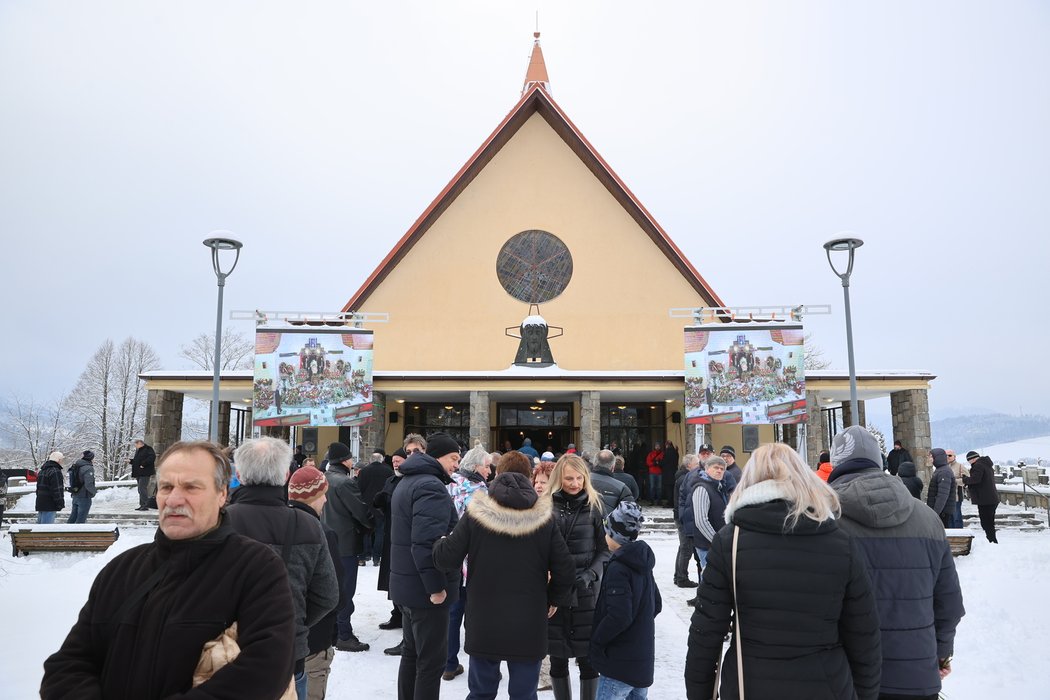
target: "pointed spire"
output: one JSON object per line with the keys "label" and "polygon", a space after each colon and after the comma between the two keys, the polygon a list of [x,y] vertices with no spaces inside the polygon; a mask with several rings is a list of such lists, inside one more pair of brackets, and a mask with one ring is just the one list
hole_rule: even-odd
{"label": "pointed spire", "polygon": [[534,43],[523,87],[522,94],[526,93],[533,85],[538,85],[548,93],[551,91],[550,84],[540,44],[540,31],[534,32]]}

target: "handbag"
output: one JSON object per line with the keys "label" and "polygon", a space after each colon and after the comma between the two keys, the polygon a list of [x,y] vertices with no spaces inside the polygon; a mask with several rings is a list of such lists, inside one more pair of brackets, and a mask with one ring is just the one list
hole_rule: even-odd
{"label": "handbag", "polygon": [[[201,656],[193,675],[192,687],[197,687],[207,681],[217,672],[226,665],[236,659],[240,652],[240,648],[237,639],[237,623],[235,622],[216,638],[205,643]],[[281,696],[278,700],[296,700],[297,696],[293,677]]]}
{"label": "handbag", "polygon": [[[736,562],[740,528],[734,524],[733,529],[732,551],[731,558],[731,577],[734,602],[733,633],[736,650],[737,661],[738,689],[740,700],[744,700],[745,696],[744,689],[744,681],[742,661],[742,640],[740,634],[740,620],[736,584]],[[721,658],[719,658],[716,670],[716,675],[713,689],[712,700],[718,700],[722,667]]]}

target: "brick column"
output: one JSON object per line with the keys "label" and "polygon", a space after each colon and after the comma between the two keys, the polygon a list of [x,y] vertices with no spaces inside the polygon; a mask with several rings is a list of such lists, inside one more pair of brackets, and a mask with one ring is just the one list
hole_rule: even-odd
{"label": "brick column", "polygon": [[478,441],[490,451],[496,447],[487,443],[491,441],[491,427],[489,405],[489,391],[470,391],[470,398],[469,447],[473,448]]}
{"label": "brick column", "polygon": [[219,445],[229,446],[230,442],[231,414],[231,406],[229,401],[220,401],[218,415],[218,429],[217,433]]}
{"label": "brick column", "polygon": [[927,456],[932,447],[927,390],[915,389],[894,392],[890,394],[893,434],[887,441],[892,445],[892,440],[900,440],[912,456],[919,476],[928,484],[933,469],[927,465]]}
{"label": "brick column", "polygon": [[826,421],[821,408],[817,392],[806,390],[807,409],[806,430],[806,460],[810,467],[815,469],[819,463],[819,456],[824,447],[826,436],[825,427]]}
{"label": "brick column", "polygon": [[601,446],[600,411],[600,403],[601,397],[599,391],[582,391],[580,395],[580,442],[577,446],[579,452],[587,452],[592,455],[596,455]]}
{"label": "brick column", "polygon": [[182,420],[184,397],[182,393],[171,391],[149,390],[147,398],[146,426],[144,440],[153,447],[159,457],[168,447],[181,439]]}
{"label": "brick column", "polygon": [[[853,424],[851,418],[852,414],[851,405],[849,401],[844,401],[842,405],[842,418],[844,427],[848,427]],[[858,408],[859,418],[858,425],[863,426],[867,426],[866,419],[865,405],[864,401],[858,400]]]}
{"label": "brick column", "polygon": [[371,454],[378,449],[385,451],[386,419],[386,397],[384,392],[378,392],[373,390],[372,399],[373,404],[372,421],[359,427],[361,459],[367,463],[370,459]]}

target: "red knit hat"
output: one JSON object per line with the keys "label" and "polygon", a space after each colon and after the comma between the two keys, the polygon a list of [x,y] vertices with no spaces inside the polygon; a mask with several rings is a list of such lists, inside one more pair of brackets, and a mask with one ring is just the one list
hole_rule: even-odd
{"label": "red knit hat", "polygon": [[314,500],[325,493],[328,488],[328,483],[323,473],[312,467],[301,467],[292,474],[288,486],[288,499],[304,502],[309,502]]}

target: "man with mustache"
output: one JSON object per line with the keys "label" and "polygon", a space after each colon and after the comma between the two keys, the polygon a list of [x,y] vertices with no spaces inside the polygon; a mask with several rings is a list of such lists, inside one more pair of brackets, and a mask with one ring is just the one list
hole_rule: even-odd
{"label": "man with mustache", "polygon": [[295,630],[294,610],[287,572],[280,558],[264,545],[235,533],[227,522],[222,507],[227,497],[230,469],[220,446],[204,441],[175,443],[164,452],[157,467],[159,527],[154,541],[128,550],[114,558],[97,576],[78,619],[59,650],[45,661],[41,699],[102,698],[109,700],[151,700],[189,694],[204,645],[236,622],[239,656],[198,686],[200,697],[233,700],[246,697],[277,700],[287,688],[292,677]]}

